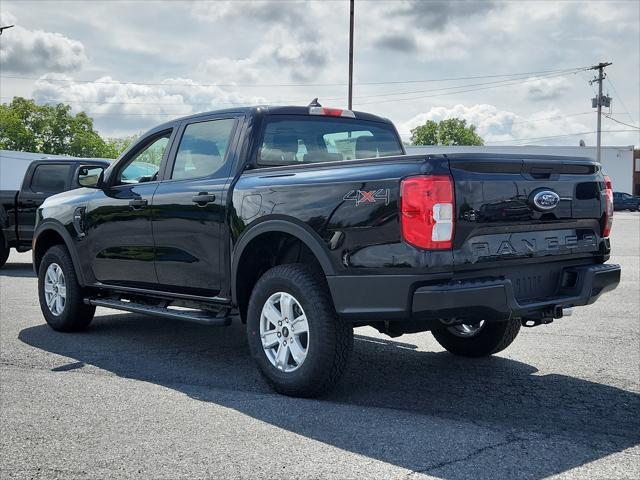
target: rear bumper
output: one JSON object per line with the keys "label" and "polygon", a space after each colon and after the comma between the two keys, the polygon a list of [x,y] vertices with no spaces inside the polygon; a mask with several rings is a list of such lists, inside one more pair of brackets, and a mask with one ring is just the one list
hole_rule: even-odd
{"label": "rear bumper", "polygon": [[406,320],[439,319],[502,320],[513,316],[527,318],[551,318],[559,308],[587,305],[596,301],[602,294],[615,289],[620,280],[620,266],[613,264],[592,264],[563,268],[558,285],[553,295],[533,300],[517,300],[511,280],[504,278],[463,279],[439,281],[421,276],[375,276],[327,277],[337,313],[343,318],[355,320]]}

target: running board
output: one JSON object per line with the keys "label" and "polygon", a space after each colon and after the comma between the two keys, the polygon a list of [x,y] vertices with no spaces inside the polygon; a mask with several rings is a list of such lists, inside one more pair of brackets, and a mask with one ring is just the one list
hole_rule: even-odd
{"label": "running board", "polygon": [[226,315],[225,309],[220,313],[223,315],[216,315],[212,313],[200,310],[180,310],[148,305],[141,303],[128,302],[119,300],[104,298],[86,298],[84,302],[90,305],[137,313],[152,315],[167,318],[182,320],[210,326],[227,326],[231,324],[232,318]]}

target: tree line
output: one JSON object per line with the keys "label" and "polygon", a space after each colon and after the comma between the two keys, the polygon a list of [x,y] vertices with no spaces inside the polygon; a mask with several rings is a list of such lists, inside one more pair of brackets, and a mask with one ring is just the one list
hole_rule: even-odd
{"label": "tree line", "polygon": [[91,158],[115,158],[130,145],[136,137],[118,138],[102,138],[94,128],[93,119],[83,112],[72,114],[70,106],[61,103],[56,105],[37,105],[34,100],[15,96],[10,103],[0,104],[0,149]]}

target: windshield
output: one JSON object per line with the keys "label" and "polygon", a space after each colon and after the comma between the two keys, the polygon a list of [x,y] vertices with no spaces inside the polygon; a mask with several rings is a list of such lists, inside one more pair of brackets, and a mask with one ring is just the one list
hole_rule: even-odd
{"label": "windshield", "polygon": [[393,126],[386,123],[325,116],[321,117],[298,115],[274,115],[267,118],[262,144],[259,152],[258,163],[262,165],[283,165],[301,163],[312,163],[383,157],[403,154],[402,146]]}

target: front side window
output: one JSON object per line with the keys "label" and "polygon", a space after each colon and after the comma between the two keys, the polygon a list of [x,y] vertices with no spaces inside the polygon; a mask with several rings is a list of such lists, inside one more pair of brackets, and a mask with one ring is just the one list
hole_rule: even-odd
{"label": "front side window", "polygon": [[45,193],[52,194],[59,193],[65,190],[70,170],[70,165],[56,164],[49,165],[41,164],[36,167],[32,178],[30,187],[31,191],[39,193]]}
{"label": "front side window", "polygon": [[171,179],[185,179],[212,176],[221,170],[225,163],[225,158],[236,119],[219,119],[191,124],[187,125],[179,145]]}
{"label": "front side window", "polygon": [[283,165],[301,163],[314,163],[401,155],[404,151],[393,127],[387,123],[344,118],[283,115],[273,115],[268,117],[264,132],[263,140],[259,153],[258,163],[262,165]]}
{"label": "front side window", "polygon": [[137,153],[131,158],[127,162],[120,170],[116,184],[136,184],[156,180],[157,176],[164,153],[168,145],[171,134],[171,130],[158,137]]}

